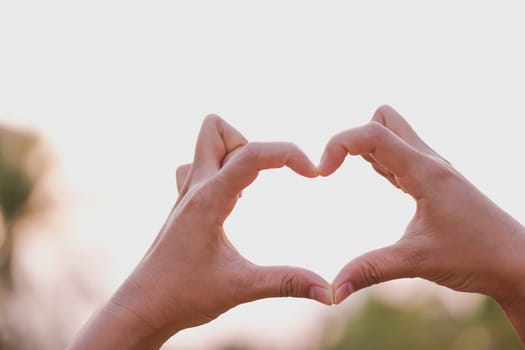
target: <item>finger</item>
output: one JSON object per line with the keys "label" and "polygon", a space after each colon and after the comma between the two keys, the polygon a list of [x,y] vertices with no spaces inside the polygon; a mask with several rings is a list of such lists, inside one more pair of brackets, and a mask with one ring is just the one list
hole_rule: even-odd
{"label": "finger", "polygon": [[240,192],[255,180],[258,174],[261,170],[273,168],[280,168],[286,166],[302,176],[313,178],[317,176],[316,167],[304,153],[295,145],[291,143],[281,142],[270,142],[266,143],[250,143],[239,149],[237,153],[224,166],[215,178],[215,188],[217,193],[216,198],[218,199],[223,198],[227,200],[237,197]]}
{"label": "finger", "polygon": [[192,166],[191,162],[190,164],[186,164],[181,166],[177,168],[176,173],[176,178],[177,188],[180,195],[181,192],[181,188],[182,190],[183,186],[187,179],[192,167]]}
{"label": "finger", "polygon": [[383,167],[381,164],[377,163],[373,157],[369,154],[365,154],[361,156],[363,158],[370,163],[375,171],[386,179],[397,188],[401,188],[394,175]]}
{"label": "finger", "polygon": [[363,157],[362,158],[369,162],[377,173],[378,173],[384,177],[388,178],[394,176],[390,173],[389,173],[387,169],[385,168],[380,164],[369,154],[365,154],[361,156]]}
{"label": "finger", "polygon": [[[187,190],[187,186],[184,186],[187,181],[190,171],[191,173],[192,164],[190,163],[181,166],[177,168],[176,172],[176,176],[177,188],[180,195],[183,196]],[[236,148],[231,152],[226,155],[223,160],[221,167],[228,162],[230,158],[234,155],[239,148]],[[239,197],[243,194],[241,193]]]}
{"label": "finger", "polygon": [[416,277],[415,265],[417,258],[407,258],[406,250],[399,245],[393,245],[367,253],[353,260],[344,267],[339,273],[333,282],[332,287],[334,291],[334,303],[339,304],[351,294],[359,290],[370,286],[376,284],[395,279],[411,277]]}
{"label": "finger", "polygon": [[[241,147],[234,149],[232,152],[228,153],[226,157],[224,159],[221,168],[233,157],[236,153],[237,152],[242,148]],[[242,196],[242,191],[238,194],[238,198],[241,198]]]}
{"label": "finger", "polygon": [[370,163],[372,164],[376,163],[375,159],[369,154],[363,154],[362,157],[364,159]]}
{"label": "finger", "polygon": [[221,169],[238,151],[243,147],[241,146],[235,148],[228,153],[226,155],[223,160],[221,164]]}
{"label": "finger", "polygon": [[422,167],[425,156],[384,126],[376,122],[371,122],[363,126],[347,130],[340,133],[333,137],[328,143],[323,154],[318,170],[321,176],[327,176],[331,174],[339,168],[347,154],[358,155],[362,156],[368,154],[386,170],[397,176],[404,176],[410,171],[417,167]]}
{"label": "finger", "polygon": [[374,114],[372,120],[381,124],[393,132],[406,142],[418,150],[430,155],[440,157],[438,153],[436,152],[421,139],[406,120],[396,111],[392,107],[385,105],[378,108]]}
{"label": "finger", "polygon": [[382,176],[388,180],[391,184],[400,189],[401,189],[401,186],[400,185],[393,174],[387,171],[382,167],[376,163],[373,163],[372,166],[375,171]]}
{"label": "finger", "polygon": [[215,115],[209,115],[204,120],[197,140],[191,175],[191,183],[197,183],[207,179],[217,173],[221,167],[225,157],[231,152],[237,148],[247,144],[246,138],[230,125],[219,117]]}
{"label": "finger", "polygon": [[251,301],[264,298],[275,297],[295,297],[312,299],[327,305],[333,304],[333,293],[330,284],[318,275],[308,270],[300,268],[284,266],[277,266],[265,267],[257,266],[253,274],[254,281],[252,285],[249,297]]}

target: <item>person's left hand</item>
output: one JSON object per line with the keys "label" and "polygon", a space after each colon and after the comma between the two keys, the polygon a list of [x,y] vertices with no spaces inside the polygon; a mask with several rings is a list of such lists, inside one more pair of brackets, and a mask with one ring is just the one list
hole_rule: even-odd
{"label": "person's left hand", "polygon": [[209,322],[236,305],[262,298],[291,296],[314,299],[325,304],[332,304],[332,292],[330,284],[313,272],[300,268],[280,266],[266,267],[255,265],[242,256],[229,241],[223,229],[223,224],[235,205],[242,190],[255,180],[260,170],[287,166],[300,175],[308,177],[317,177],[316,167],[298,147],[289,143],[250,143],[237,131],[217,116],[210,116],[205,119],[197,141],[193,164],[180,167],[176,172],[180,195],[161,232],[136,269],[109,302],[113,307],[127,310],[156,333],[158,341],[163,341],[179,330]]}

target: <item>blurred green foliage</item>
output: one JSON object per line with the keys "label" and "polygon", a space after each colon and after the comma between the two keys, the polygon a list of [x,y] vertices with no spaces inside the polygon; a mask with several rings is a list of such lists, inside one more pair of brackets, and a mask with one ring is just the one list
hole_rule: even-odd
{"label": "blurred green foliage", "polygon": [[14,243],[14,224],[24,210],[34,189],[37,179],[31,172],[29,167],[30,163],[30,158],[38,143],[38,139],[36,135],[31,133],[0,127],[0,208],[2,217],[0,231],[4,233],[0,238],[0,282],[5,287],[10,288],[12,284],[11,265]]}
{"label": "blurred green foliage", "polygon": [[[523,348],[510,323],[503,312],[491,298],[485,298],[476,310],[452,314],[436,299],[429,298],[425,303],[401,304],[392,304],[376,297],[370,297],[362,309],[354,313],[349,313],[346,320],[330,320],[325,323],[321,344],[314,344],[307,349],[328,350],[519,350]],[[271,350],[263,344],[256,346],[247,346],[232,345],[221,348],[223,350],[240,350],[259,349]],[[298,347],[293,350],[305,350]]]}
{"label": "blurred green foliage", "polygon": [[[518,350],[523,348],[510,323],[498,305],[489,298],[485,299],[481,305],[475,312],[452,316],[437,300],[430,300],[422,305],[394,305],[376,298],[371,298],[360,312],[350,317],[346,322],[339,338],[334,341],[327,339],[320,349],[327,350],[359,349],[376,350],[399,350],[414,349],[437,350]],[[328,336],[333,325],[328,324],[325,332]]]}

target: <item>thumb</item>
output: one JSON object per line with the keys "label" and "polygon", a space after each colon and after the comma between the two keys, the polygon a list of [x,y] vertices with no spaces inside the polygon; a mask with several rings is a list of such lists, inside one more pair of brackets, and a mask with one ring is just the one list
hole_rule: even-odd
{"label": "thumb", "polygon": [[334,291],[334,304],[339,304],[351,294],[354,292],[372,285],[395,279],[409,277],[415,277],[415,264],[410,263],[411,259],[407,259],[405,254],[406,250],[399,243],[394,245],[375,250],[358,257],[348,263],[339,273],[333,282],[332,287]]}
{"label": "thumb", "polygon": [[333,305],[333,292],[330,284],[321,277],[313,272],[302,268],[283,266],[269,266],[267,267],[257,266],[255,271],[251,294],[251,300],[273,297],[295,297],[312,299],[327,305]]}

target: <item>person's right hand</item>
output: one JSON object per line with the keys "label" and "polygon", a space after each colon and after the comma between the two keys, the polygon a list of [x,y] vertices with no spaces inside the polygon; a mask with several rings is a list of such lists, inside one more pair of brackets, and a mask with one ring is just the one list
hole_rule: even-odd
{"label": "person's right hand", "polygon": [[[417,204],[417,209],[402,238],[395,244],[363,255],[353,260],[344,267],[333,282],[335,303],[339,303],[353,292],[374,284],[394,279],[409,277],[420,277],[459,291],[477,292],[492,296],[507,312],[523,340],[525,333],[525,231],[524,227],[492,202],[470,183],[443,158],[422,141],[406,121],[390,107],[385,106],[378,109],[371,122],[363,126],[341,132],[329,141],[318,169],[322,176],[328,176],[341,165],[347,153],[362,156],[371,163],[375,170],[394,185],[412,196]],[[492,169],[496,176],[501,173]]]}

